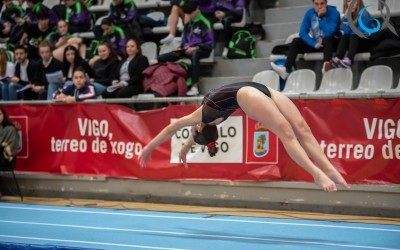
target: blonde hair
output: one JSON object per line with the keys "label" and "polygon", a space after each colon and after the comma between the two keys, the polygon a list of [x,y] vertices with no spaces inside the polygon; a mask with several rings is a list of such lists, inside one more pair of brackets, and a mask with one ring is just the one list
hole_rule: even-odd
{"label": "blonde hair", "polygon": [[[352,12],[352,18],[355,22],[355,25],[359,24],[358,23],[358,16],[361,9],[365,7],[363,0],[357,0],[356,8],[354,12]],[[349,7],[347,1],[343,1],[343,13],[346,13]],[[352,2],[354,0],[350,1]]]}

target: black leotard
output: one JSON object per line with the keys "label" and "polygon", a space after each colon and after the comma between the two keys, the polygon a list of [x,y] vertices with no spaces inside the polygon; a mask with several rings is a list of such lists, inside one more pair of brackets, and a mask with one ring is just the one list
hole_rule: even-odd
{"label": "black leotard", "polygon": [[240,108],[236,97],[238,90],[243,87],[253,87],[257,89],[269,97],[271,97],[271,93],[266,86],[258,83],[252,82],[241,82],[237,83],[229,84],[223,86],[219,88],[210,90],[204,97],[202,104],[203,104],[202,113],[202,122],[209,123],[223,116],[224,120],[228,118],[236,109]]}

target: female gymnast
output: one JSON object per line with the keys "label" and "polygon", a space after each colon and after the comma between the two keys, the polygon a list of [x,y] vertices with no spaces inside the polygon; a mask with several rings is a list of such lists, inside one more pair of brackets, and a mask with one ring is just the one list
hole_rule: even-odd
{"label": "female gymnast", "polygon": [[206,94],[200,107],[192,113],[179,119],[166,127],[144,147],[139,157],[141,167],[145,167],[147,162],[150,158],[153,149],[170,138],[180,129],[187,126],[192,126],[192,136],[190,136],[182,147],[179,154],[180,161],[187,167],[186,156],[190,148],[194,143],[198,143],[202,145],[207,145],[210,156],[214,156],[218,150],[216,143],[218,136],[216,125],[228,118],[236,109],[241,108],[249,117],[262,123],[280,138],[287,152],[294,161],[312,175],[316,184],[320,186],[324,191],[330,192],[338,190],[335,183],[343,185],[346,189],[350,187],[345,180],[330,162],[324,154],[306,122],[293,102],[283,94],[279,92],[260,84],[252,82],[241,82],[226,85],[213,90]]}

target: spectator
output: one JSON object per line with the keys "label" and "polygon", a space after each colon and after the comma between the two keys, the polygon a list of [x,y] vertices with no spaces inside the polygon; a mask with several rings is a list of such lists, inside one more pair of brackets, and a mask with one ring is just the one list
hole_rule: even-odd
{"label": "spectator", "polygon": [[194,96],[199,94],[198,86],[199,76],[200,59],[208,57],[211,53],[214,42],[214,34],[210,22],[201,13],[197,3],[193,0],[187,0],[183,6],[184,13],[187,14],[190,21],[185,24],[183,34],[181,45],[179,50],[173,51],[159,56],[158,59],[159,62],[175,61],[183,57],[188,57],[191,61],[191,71],[192,87],[186,94],[189,96]]}
{"label": "spectator", "polygon": [[[19,99],[17,91],[18,90],[29,85],[38,81],[38,64],[33,61],[28,59],[28,54],[26,47],[22,45],[17,45],[14,50],[16,62],[15,69],[15,74],[11,77],[10,82],[8,86],[8,90],[9,100],[15,100]],[[29,97],[31,91],[27,90],[20,93],[23,99],[33,99]]]}
{"label": "spectator", "polygon": [[62,81],[64,84],[64,86],[72,84],[72,73],[79,67],[83,68],[86,73],[89,77],[93,77],[94,73],[92,69],[84,59],[79,55],[78,51],[75,46],[71,45],[67,45],[64,50],[63,57],[62,65],[63,77]]}
{"label": "spectator", "polygon": [[111,3],[108,17],[114,24],[123,29],[128,37],[132,37],[139,41],[140,43],[144,42],[141,28],[138,22],[138,10],[134,1],[132,0],[115,0]]}
{"label": "spectator", "polygon": [[226,58],[227,57],[229,44],[233,34],[232,23],[241,21],[243,16],[243,11],[245,7],[245,3],[244,0],[235,0],[231,1],[221,0],[216,0],[216,7],[214,15],[217,20],[221,21],[224,27],[224,48],[222,56]]}
{"label": "spectator", "polygon": [[[365,36],[367,37],[371,36],[369,32],[364,30],[358,21],[359,17],[360,10],[364,8],[364,4],[362,0],[358,0],[352,9],[349,8],[352,1],[350,0],[346,0],[344,3],[344,16],[342,22],[342,36],[340,39],[336,55],[331,61],[331,66],[336,68],[340,67],[345,68],[351,68],[355,56],[357,52],[364,51],[369,51],[372,44],[370,39],[365,39],[360,37],[352,31],[348,23],[349,21],[347,17],[350,10],[352,19],[354,20],[358,30],[362,31]],[[372,18],[366,9],[361,17],[363,25],[369,29],[373,28]],[[347,57],[345,55],[347,50]]]}
{"label": "spectator", "polygon": [[49,22],[52,27],[53,27],[57,24],[58,18],[55,12],[51,10],[41,2],[43,2],[43,0],[26,0],[26,4],[27,6],[25,10],[24,19],[28,24],[36,24],[38,21],[40,16],[42,16],[44,12],[45,14],[46,12],[49,17]]}
{"label": "spectator", "polygon": [[53,55],[57,60],[62,61],[65,47],[69,45],[72,45],[79,49],[81,55],[85,56],[86,48],[86,46],[82,43],[82,39],[77,37],[73,37],[68,31],[68,23],[64,20],[59,20],[57,24],[57,30],[50,33],[46,38],[46,40],[50,41],[50,42],[54,48]]}
{"label": "spectator", "polygon": [[135,39],[130,39],[126,46],[126,52],[125,59],[119,63],[119,73],[118,78],[112,81],[112,85],[116,87],[115,91],[105,90],[102,94],[103,98],[128,98],[139,94],[143,92],[143,77],[142,73],[149,65],[148,58],[142,55],[141,48],[139,42]]}
{"label": "spectator", "polygon": [[56,59],[52,55],[52,47],[49,41],[43,41],[40,45],[39,49],[39,53],[41,58],[41,63],[39,69],[40,83],[45,90],[47,90],[47,100],[53,100],[53,94],[57,89],[62,88],[62,76],[58,79],[49,79],[48,75],[53,74],[58,72],[62,73],[62,63]]}
{"label": "spectator", "polygon": [[18,135],[17,130],[13,123],[10,120],[4,109],[0,106],[0,165],[3,166],[12,161],[16,156],[18,148]]}
{"label": "spectator", "polygon": [[105,41],[100,44],[98,48],[99,54],[99,59],[95,61],[92,68],[94,72],[94,77],[90,79],[90,82],[94,84],[97,94],[101,94],[105,90],[107,86],[110,86],[113,80],[118,78],[118,68],[119,62],[117,54],[114,51],[111,44]]}
{"label": "spectator", "polygon": [[87,99],[94,99],[96,96],[95,89],[93,85],[87,81],[86,74],[84,68],[78,67],[73,74],[73,84],[67,85],[61,90],[57,90],[54,94],[54,98],[56,101],[68,103],[73,103],[83,101]]}
{"label": "spectator", "polygon": [[67,8],[67,12],[66,21],[68,22],[69,26],[69,31],[71,34],[90,31],[91,27],[91,18],[90,13],[86,6],[85,2],[81,0],[65,0],[65,1]]}
{"label": "spectator", "polygon": [[287,56],[286,62],[284,66],[277,65],[271,61],[272,68],[279,74],[282,79],[286,79],[294,66],[298,53],[319,52],[323,52],[324,56],[324,63],[322,69],[323,74],[329,68],[333,53],[336,40],[335,36],[339,34],[340,14],[334,6],[327,6],[327,0],[313,0],[313,8],[310,8],[305,14],[300,27],[300,38],[295,38],[290,47]]}
{"label": "spectator", "polygon": [[[187,23],[188,19],[185,19],[185,14],[182,8],[185,2],[185,0],[171,0],[171,5],[172,5],[169,17],[169,35],[166,37],[160,40],[161,45],[162,44],[167,44],[173,41],[177,33],[177,27],[179,19],[180,18],[182,19],[184,23]],[[213,23],[215,20],[214,14],[215,6],[214,0],[198,0],[196,1],[200,9],[201,13]]]}
{"label": "spectator", "polygon": [[31,59],[36,60],[40,59],[38,52],[39,44],[52,32],[52,28],[49,23],[49,17],[48,12],[44,11],[37,15],[38,19],[38,23],[32,24],[25,26],[25,31],[19,43],[22,45],[28,44],[28,55]]}
{"label": "spectator", "polygon": [[107,18],[106,18],[102,20],[101,24],[101,28],[104,32],[101,40],[110,42],[112,44],[113,48],[118,54],[123,56],[127,41],[127,38],[125,34],[124,29],[115,25],[111,19]]}
{"label": "spectator", "polygon": [[8,62],[6,53],[7,53],[4,49],[0,49],[0,83],[1,87],[2,99],[6,101],[10,100],[9,91],[9,86],[11,78],[14,74],[15,70],[15,66],[14,63]]}
{"label": "spectator", "polygon": [[2,13],[1,16],[1,21],[0,26],[1,28],[0,37],[5,38],[9,38],[8,43],[14,44],[15,43],[19,40],[23,33],[23,29],[22,28],[19,24],[19,19],[22,18],[23,14],[23,10],[20,6],[16,4],[11,0],[3,0],[3,1],[5,8]]}

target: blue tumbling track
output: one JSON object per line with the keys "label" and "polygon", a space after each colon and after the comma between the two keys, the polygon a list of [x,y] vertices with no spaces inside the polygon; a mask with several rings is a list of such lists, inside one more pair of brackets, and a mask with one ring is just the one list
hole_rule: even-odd
{"label": "blue tumbling track", "polygon": [[375,224],[285,219],[212,215],[202,214],[177,213],[74,207],[65,207],[4,203],[0,203],[0,249],[111,249],[115,250],[124,249],[213,249],[244,250],[271,249],[277,250],[284,249],[296,250],[311,249],[376,249],[385,250],[400,249],[400,226]]}

